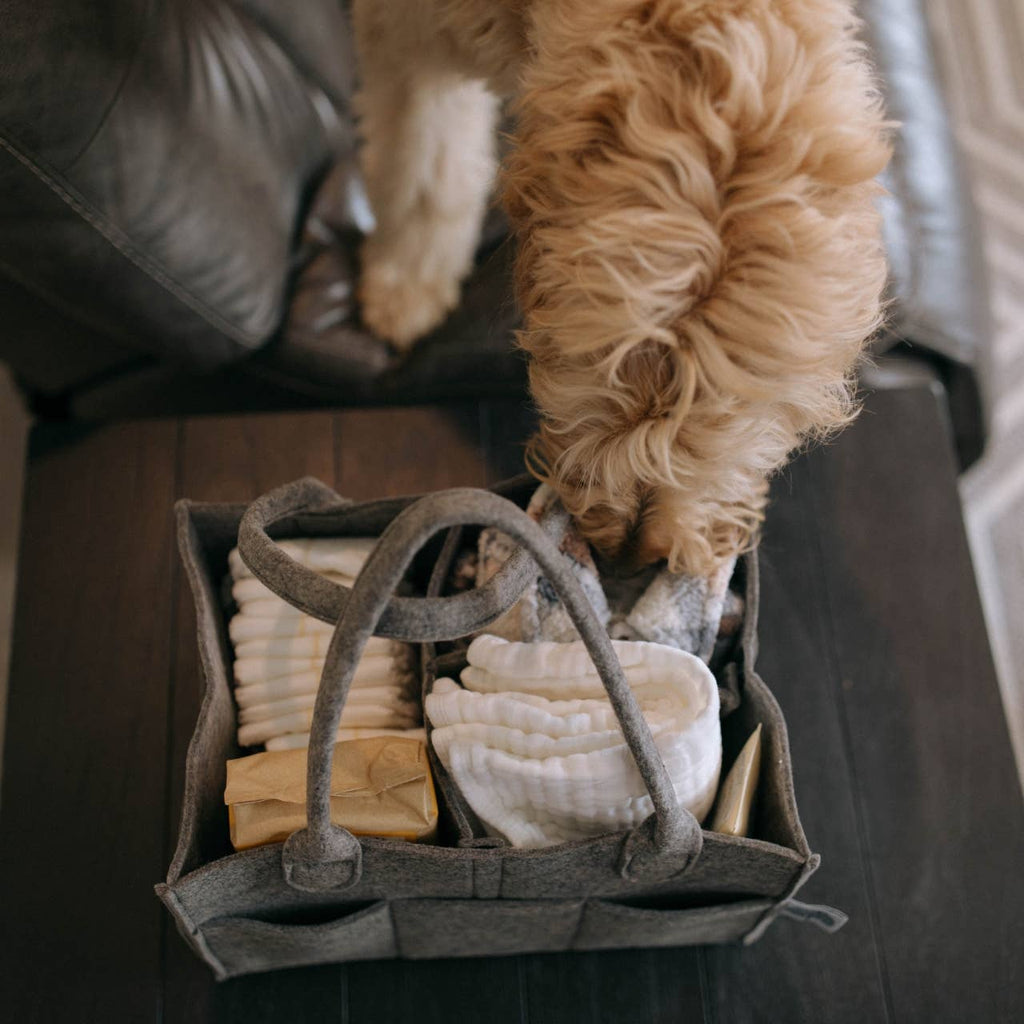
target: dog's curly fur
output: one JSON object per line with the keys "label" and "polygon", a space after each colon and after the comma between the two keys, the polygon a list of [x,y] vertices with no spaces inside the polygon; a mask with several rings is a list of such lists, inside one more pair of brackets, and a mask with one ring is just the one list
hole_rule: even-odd
{"label": "dog's curly fur", "polygon": [[807,440],[825,437],[853,416],[852,374],[865,341],[878,327],[885,275],[875,179],[889,157],[885,121],[848,0],[437,0],[449,54],[482,51],[472,40],[498,36],[502,81],[517,70],[517,127],[501,181],[504,201],[519,242],[518,291],[525,322],[519,341],[529,356],[531,390],[543,418],[528,453],[534,473],[551,483],[599,551],[643,563],[666,556],[675,567],[704,573],[752,542],[763,516],[768,476]]}

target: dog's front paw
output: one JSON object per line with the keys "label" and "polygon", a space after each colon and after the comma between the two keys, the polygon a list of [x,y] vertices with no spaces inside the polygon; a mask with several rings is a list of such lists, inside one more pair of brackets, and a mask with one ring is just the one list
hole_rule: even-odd
{"label": "dog's front paw", "polygon": [[459,281],[451,279],[426,279],[415,277],[393,263],[370,263],[364,269],[359,288],[359,297],[363,322],[379,337],[389,342],[401,351],[407,350],[420,337],[442,322],[448,312],[458,303]]}

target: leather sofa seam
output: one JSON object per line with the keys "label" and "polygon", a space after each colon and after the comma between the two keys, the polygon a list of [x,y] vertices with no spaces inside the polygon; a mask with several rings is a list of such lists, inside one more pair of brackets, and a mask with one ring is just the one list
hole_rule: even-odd
{"label": "leather sofa seam", "polygon": [[84,221],[88,224],[128,261],[211,325],[233,340],[248,348],[259,345],[263,339],[233,324],[177,282],[162,268],[136,250],[127,237],[119,237],[120,231],[108,223],[79,196],[39,163],[22,152],[5,137],[0,134],[0,148],[6,151],[58,197]]}

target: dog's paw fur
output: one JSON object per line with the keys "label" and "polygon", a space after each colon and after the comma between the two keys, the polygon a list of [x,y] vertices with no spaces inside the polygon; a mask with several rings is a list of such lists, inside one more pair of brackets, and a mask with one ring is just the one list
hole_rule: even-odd
{"label": "dog's paw fur", "polygon": [[363,322],[374,334],[390,343],[400,351],[408,350],[416,340],[438,326],[457,303],[459,294],[459,280],[448,276],[429,278],[413,276],[393,262],[370,263],[364,270],[360,284],[358,297],[360,302]]}

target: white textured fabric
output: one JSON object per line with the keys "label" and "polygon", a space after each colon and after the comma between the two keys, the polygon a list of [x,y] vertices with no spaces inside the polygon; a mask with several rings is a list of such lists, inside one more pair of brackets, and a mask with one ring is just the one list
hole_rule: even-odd
{"label": "white textured fabric", "polygon": [[[355,739],[366,739],[382,736],[394,736],[426,742],[426,732],[424,728],[402,729],[354,728],[340,727],[337,733],[335,742],[342,742]],[[266,746],[266,750],[282,750],[309,747],[310,733],[303,733],[290,733],[268,740]]]}
{"label": "white textured fabric", "polygon": [[[235,687],[236,702],[240,708],[244,709],[253,705],[276,701],[303,695],[315,695],[319,687],[320,672],[311,672],[264,683]],[[351,693],[362,692],[369,689],[379,690],[391,688],[404,695],[410,695],[415,691],[407,678],[396,676],[387,680],[360,678],[358,666],[355,680],[351,683]]]}
{"label": "white textured fabric", "polygon": [[[267,744],[269,750],[306,745],[324,662],[334,627],[301,612],[273,593],[245,567],[236,549],[228,556],[233,578],[232,595],[240,610],[229,622],[229,633],[235,647],[234,678],[239,727],[238,739],[241,746]],[[355,671],[341,719],[342,729],[367,728],[400,731],[418,728],[421,718],[410,646],[382,638],[371,638]],[[374,538],[320,538],[281,542],[281,546],[292,558],[336,583],[350,586],[376,542]]]}
{"label": "white textured fabric", "polygon": [[[449,679],[438,679],[425,704],[435,750],[471,807],[486,826],[518,847],[540,847],[639,825],[652,811],[652,804],[610,704],[583,643],[516,644],[493,637],[479,637],[468,650],[469,668],[462,673],[463,687]],[[613,646],[633,679],[629,681],[671,778],[680,803],[700,819],[707,815],[715,796],[721,764],[718,688],[711,671],[695,656],[659,644],[618,641]],[[496,678],[511,682],[519,689],[496,691]],[[500,677],[487,678],[490,668],[501,669]],[[565,669],[572,674],[562,678],[550,673]]]}
{"label": "white textured fabric", "polygon": [[[273,682],[277,680],[291,678],[304,673],[321,673],[325,657],[292,658],[250,657],[237,656],[234,665],[234,677],[237,685],[242,686]],[[364,653],[357,667],[354,682],[389,682],[408,678],[411,664],[408,656],[399,657]]]}
{"label": "white textured fabric", "polygon": [[[386,709],[393,711],[396,720],[415,716],[416,704],[407,698],[405,689],[398,686],[373,686],[350,690],[346,700],[346,707],[356,705],[379,708]],[[316,698],[315,692],[294,695],[271,701],[253,704],[240,708],[238,719],[241,724],[269,720],[301,710],[313,708]],[[389,727],[390,723],[382,722],[380,727]]]}
{"label": "white textured fabric", "polygon": [[[251,746],[265,744],[274,737],[299,732],[309,732],[313,718],[313,708],[265,720],[241,725],[237,732],[240,746]],[[402,729],[417,728],[419,723],[418,713],[402,717],[394,709],[375,703],[366,705],[355,702],[347,702],[342,714],[340,725],[348,727],[398,728]]]}
{"label": "white textured fabric", "polygon": [[[236,658],[316,658],[322,662],[326,655],[333,629],[325,623],[326,629],[322,632],[309,632],[305,635],[267,634],[239,640],[235,645]],[[364,648],[364,657],[383,655],[408,657],[408,645],[383,637],[370,637]],[[235,632],[245,633],[245,628],[236,628]],[[242,616],[234,616],[233,622]]]}
{"label": "white textured fabric", "polygon": [[237,645],[250,640],[267,640],[271,638],[285,638],[290,640],[312,636],[322,637],[325,651],[335,626],[306,615],[254,615],[244,607],[230,619],[229,626],[229,634],[233,643]]}
{"label": "white textured fabric", "polygon": [[[474,639],[467,653],[469,664],[460,677],[468,689],[483,692],[498,692],[515,690],[556,699],[603,697],[606,691],[583,644],[550,642],[516,643],[486,633]],[[613,640],[612,644],[630,686],[666,677],[675,669],[679,652],[668,646],[650,642]]]}

